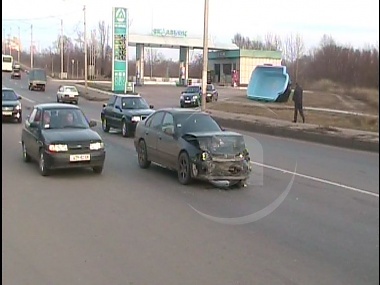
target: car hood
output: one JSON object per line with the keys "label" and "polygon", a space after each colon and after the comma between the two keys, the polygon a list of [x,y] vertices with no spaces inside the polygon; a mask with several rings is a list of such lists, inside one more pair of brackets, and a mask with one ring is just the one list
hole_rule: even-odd
{"label": "car hood", "polygon": [[245,149],[245,144],[243,135],[235,132],[230,132],[220,131],[218,132],[197,132],[187,133],[182,136],[182,138],[191,144],[203,151],[206,151],[213,155],[217,156],[222,155],[233,155],[233,156],[241,154]]}
{"label": "car hood", "polygon": [[181,94],[183,96],[190,96],[199,95],[199,93],[198,92],[194,92],[190,93],[189,92],[186,92]]}
{"label": "car hood", "polygon": [[52,129],[42,130],[42,134],[46,141],[50,143],[64,143],[68,142],[87,141],[100,141],[101,139],[100,135],[96,132],[90,129],[72,129],[68,128],[66,129]]}
{"label": "car hood", "polygon": [[16,100],[12,101],[9,101],[5,100],[7,101],[2,101],[2,106],[16,106],[20,104],[20,101]]}
{"label": "car hood", "polygon": [[126,109],[122,111],[125,112],[123,113],[133,116],[147,116],[153,113],[155,111],[151,109]]}

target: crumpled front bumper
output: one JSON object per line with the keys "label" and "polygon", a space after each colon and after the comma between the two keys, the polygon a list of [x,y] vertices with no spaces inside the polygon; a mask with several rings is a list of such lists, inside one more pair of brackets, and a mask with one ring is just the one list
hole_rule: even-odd
{"label": "crumpled front bumper", "polygon": [[247,180],[250,176],[252,169],[249,157],[238,157],[234,158],[211,158],[206,160],[202,160],[198,158],[194,158],[192,165],[192,174],[193,178],[210,181],[220,181],[224,180],[229,181],[243,181]]}

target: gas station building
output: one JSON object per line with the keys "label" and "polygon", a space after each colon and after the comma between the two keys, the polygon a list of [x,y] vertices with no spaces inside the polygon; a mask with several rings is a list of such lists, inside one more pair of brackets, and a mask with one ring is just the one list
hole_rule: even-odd
{"label": "gas station building", "polygon": [[282,59],[282,55],[281,51],[248,50],[244,50],[234,49],[236,50],[214,51],[210,51],[208,55],[209,61],[208,66],[211,76],[211,81],[218,85],[229,85],[245,87],[248,85],[252,72],[256,67],[258,65],[264,65],[281,66]]}
{"label": "gas station building", "polygon": [[[216,84],[225,85],[247,86],[252,72],[256,66],[265,64],[272,65],[281,65],[281,51],[241,50],[234,44],[218,44],[209,39],[209,61],[208,65],[209,73],[209,80]],[[189,58],[189,54],[190,49],[203,49],[203,39],[186,37],[188,32],[184,31],[158,29],[154,29],[151,35],[143,35],[129,34],[128,45],[136,47],[136,84],[143,84],[144,72],[144,47],[159,48],[176,48],[180,50],[179,55],[179,81],[181,85],[186,85],[188,81]]]}

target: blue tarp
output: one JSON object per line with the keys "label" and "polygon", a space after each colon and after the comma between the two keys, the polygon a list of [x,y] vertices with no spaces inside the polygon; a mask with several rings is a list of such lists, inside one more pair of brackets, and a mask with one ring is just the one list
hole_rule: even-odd
{"label": "blue tarp", "polygon": [[288,101],[291,89],[290,86],[290,78],[286,70],[286,66],[272,66],[260,65],[255,68],[252,73],[248,86],[247,91],[247,95],[248,99],[260,101],[275,102],[284,102]]}

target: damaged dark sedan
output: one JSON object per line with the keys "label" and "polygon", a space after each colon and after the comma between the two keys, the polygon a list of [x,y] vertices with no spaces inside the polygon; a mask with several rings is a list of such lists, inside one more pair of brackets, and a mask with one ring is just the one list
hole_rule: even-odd
{"label": "damaged dark sedan", "polygon": [[175,170],[178,174],[178,179],[181,184],[189,184],[193,179],[206,180],[216,185],[233,186],[231,185],[245,186],[251,172],[250,157],[245,145],[244,138],[240,133],[224,131],[210,115],[204,112],[172,108],[158,110],[145,120],[138,123],[134,142],[138,157],[138,163],[141,168],[148,168],[154,162],[170,169]]}

